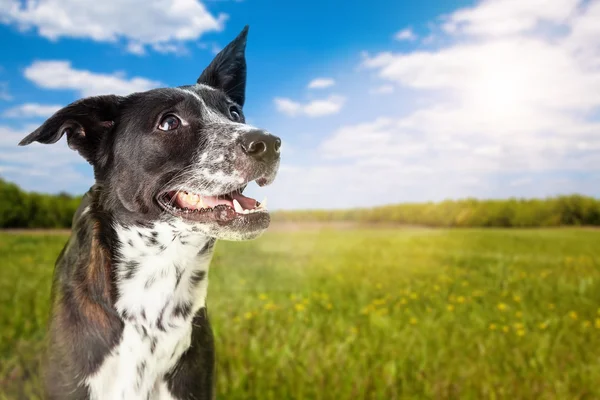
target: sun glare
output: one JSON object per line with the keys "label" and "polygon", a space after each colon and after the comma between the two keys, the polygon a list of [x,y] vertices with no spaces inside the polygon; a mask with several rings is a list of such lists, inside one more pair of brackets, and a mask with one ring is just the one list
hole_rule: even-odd
{"label": "sun glare", "polygon": [[529,86],[527,80],[526,68],[522,65],[508,65],[496,62],[498,60],[490,60],[481,65],[480,73],[472,77],[471,84],[468,89],[466,99],[468,104],[477,112],[484,113],[486,117],[495,118],[505,118],[522,114],[528,107],[528,94]]}

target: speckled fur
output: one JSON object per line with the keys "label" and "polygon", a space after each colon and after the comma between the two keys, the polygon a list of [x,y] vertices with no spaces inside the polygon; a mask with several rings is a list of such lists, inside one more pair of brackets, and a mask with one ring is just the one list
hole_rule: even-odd
{"label": "speckled fur", "polygon": [[123,337],[95,374],[87,378],[85,383],[90,387],[91,399],[162,399],[171,397],[164,376],[173,369],[181,356],[190,346],[192,330],[191,319],[205,305],[208,269],[215,240],[193,231],[189,225],[174,219],[168,222],[156,222],[149,227],[125,226],[116,225],[115,232],[121,247],[116,263],[118,300],[115,308],[124,322]]}

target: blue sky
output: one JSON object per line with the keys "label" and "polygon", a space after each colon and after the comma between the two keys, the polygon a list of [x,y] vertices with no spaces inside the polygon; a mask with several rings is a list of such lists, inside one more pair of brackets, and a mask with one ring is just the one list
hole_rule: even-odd
{"label": "blue sky", "polygon": [[105,0],[101,2],[70,0],[0,0],[0,137],[0,175],[32,191],[83,193],[92,183],[91,168],[62,142],[51,146],[15,147],[19,139],[41,124],[54,110],[82,97],[102,93],[124,94],[159,86],[174,86],[192,83],[216,53],[247,24],[251,25],[247,49],[248,75],[246,115],[249,122],[278,134],[284,141],[282,169],[275,185],[264,189],[250,188],[250,193],[261,198],[266,193],[273,208],[334,208],[467,197],[495,198],[544,196],[575,192],[600,196],[600,125],[597,120],[600,97],[600,0],[556,0],[548,4],[542,0],[432,1],[374,1],[358,4],[330,1],[276,2],[263,0],[221,1],[175,0]]}

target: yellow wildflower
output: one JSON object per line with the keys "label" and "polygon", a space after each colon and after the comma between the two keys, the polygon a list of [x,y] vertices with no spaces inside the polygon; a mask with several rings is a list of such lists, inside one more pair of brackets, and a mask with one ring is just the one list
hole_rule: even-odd
{"label": "yellow wildflower", "polygon": [[518,318],[522,318],[523,314],[521,311],[517,311],[515,314],[516,317]]}
{"label": "yellow wildflower", "polygon": [[412,325],[416,325],[418,321],[416,318],[412,317],[410,320],[410,324]]}
{"label": "yellow wildflower", "polygon": [[386,300],[382,298],[381,299],[377,299],[373,300],[373,304],[376,305],[381,305],[385,304]]}
{"label": "yellow wildflower", "polygon": [[503,332],[507,333],[510,329],[508,326],[503,326],[503,329],[502,327]]}
{"label": "yellow wildflower", "polygon": [[492,322],[489,326],[489,329],[493,331],[495,331],[497,329],[497,325],[493,323]]}
{"label": "yellow wildflower", "polygon": [[540,323],[538,326],[540,330],[544,330],[548,327],[548,323],[546,322],[542,322],[544,323]]}
{"label": "yellow wildflower", "polygon": [[513,298],[514,301],[518,303],[521,302],[521,297],[517,295],[514,295]]}
{"label": "yellow wildflower", "polygon": [[259,296],[259,299],[264,301],[265,300],[269,299],[268,298],[267,294],[263,293],[262,292]]}
{"label": "yellow wildflower", "polygon": [[595,321],[595,327],[598,329],[600,329],[600,318],[597,318]]}
{"label": "yellow wildflower", "polygon": [[447,305],[447,310],[451,312],[454,310],[454,305],[450,304]]}
{"label": "yellow wildflower", "polygon": [[570,311],[569,314],[568,314],[571,319],[576,320],[578,319],[578,316],[577,312],[573,311]]}
{"label": "yellow wildflower", "polygon": [[270,303],[265,304],[264,309],[267,310],[274,310],[278,307],[272,302],[268,302]]}
{"label": "yellow wildflower", "polygon": [[588,320],[584,321],[582,324],[583,328],[589,328],[591,326],[591,322]]}
{"label": "yellow wildflower", "polygon": [[296,311],[300,312],[304,311],[306,307],[305,308],[305,304],[301,303],[297,303],[296,305],[295,303],[295,307]]}
{"label": "yellow wildflower", "polygon": [[464,296],[460,296],[457,298],[457,302],[461,304],[465,302],[465,298]]}
{"label": "yellow wildflower", "polygon": [[503,311],[505,311],[507,309],[507,305],[504,303],[499,303],[497,306],[498,310]]}
{"label": "yellow wildflower", "polygon": [[524,329],[520,329],[516,331],[516,334],[519,336],[524,336],[526,332],[525,331]]}
{"label": "yellow wildflower", "polygon": [[252,318],[253,315],[252,312],[246,312],[244,315],[245,319],[249,319],[248,320]]}

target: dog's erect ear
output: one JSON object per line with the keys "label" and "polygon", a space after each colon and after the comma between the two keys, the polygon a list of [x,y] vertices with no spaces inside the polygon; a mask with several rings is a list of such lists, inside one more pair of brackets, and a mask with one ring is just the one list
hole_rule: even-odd
{"label": "dog's erect ear", "polygon": [[22,146],[27,145],[35,141],[45,144],[55,143],[66,133],[69,147],[77,151],[89,162],[93,164],[97,161],[98,151],[103,136],[107,134],[113,128],[115,120],[118,114],[122,97],[111,95],[83,98],[58,111],[46,121],[37,129],[24,138],[18,145]]}
{"label": "dog's erect ear", "polygon": [[239,105],[243,107],[245,99],[246,77],[246,68],[245,51],[249,26],[245,26],[240,34],[220,52],[219,52],[211,63],[202,73],[196,82],[200,84],[205,84],[214,88],[223,90],[229,97]]}

